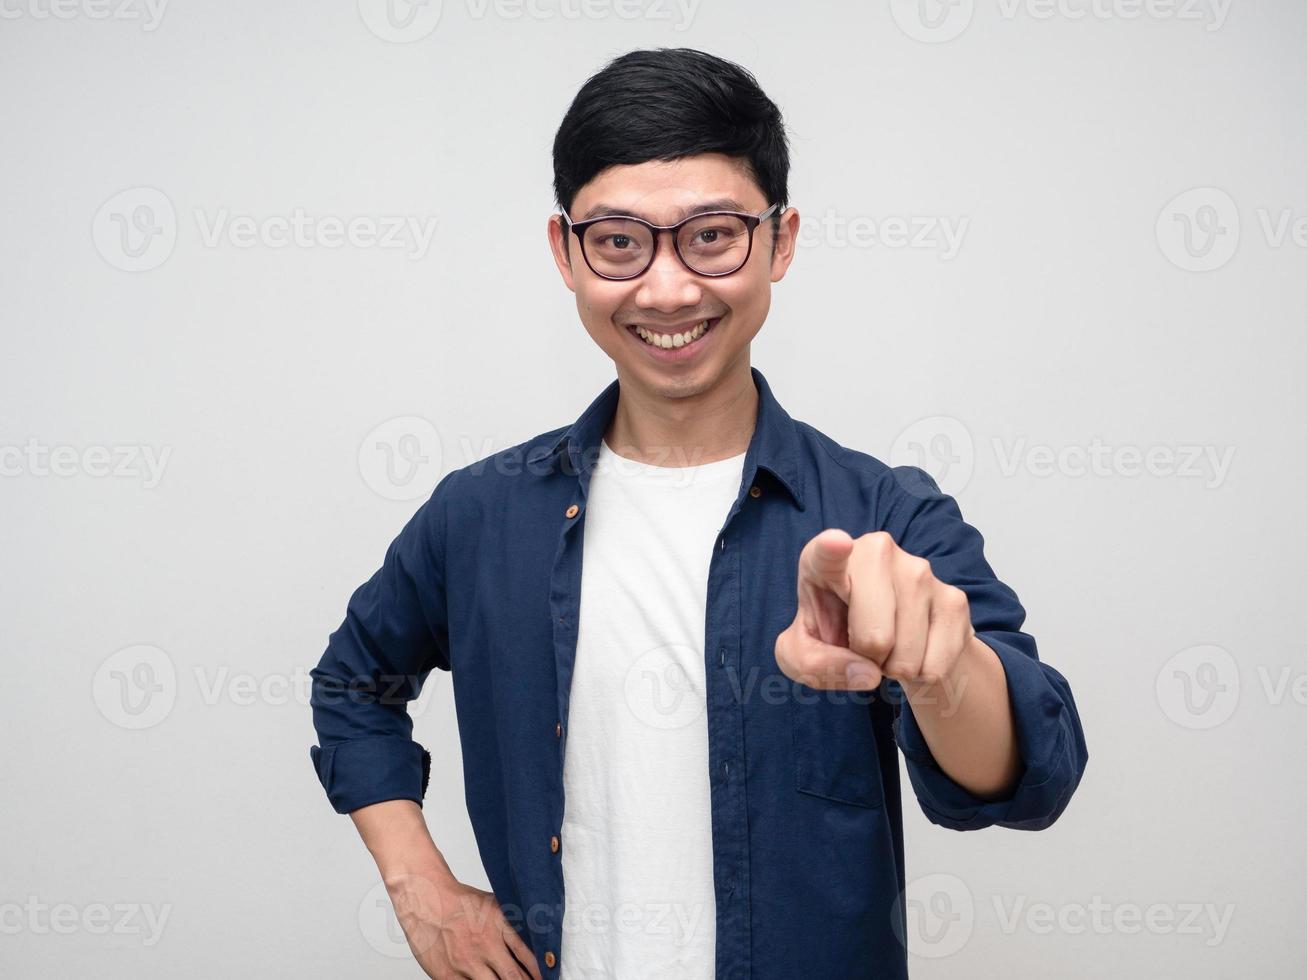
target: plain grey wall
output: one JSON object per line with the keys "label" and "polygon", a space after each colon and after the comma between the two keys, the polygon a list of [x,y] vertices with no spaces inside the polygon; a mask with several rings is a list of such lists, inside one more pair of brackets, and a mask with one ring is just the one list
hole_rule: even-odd
{"label": "plain grey wall", "polygon": [[[332,812],[311,768],[307,679],[347,601],[440,474],[572,419],[614,374],[582,329],[546,248],[552,134],[577,87],[609,58],[633,47],[693,45],[746,64],[784,111],[793,136],[792,202],[804,216],[803,244],[752,352],[785,407],[850,447],[933,470],[986,538],[990,563],[1021,596],[1042,655],[1071,680],[1088,734],[1090,768],[1069,812],[1046,833],[954,833],[931,826],[905,795],[915,977],[1301,976],[1306,652],[1294,611],[1302,598],[1303,283],[1307,260],[1306,6],[1293,0],[1029,0],[782,4],[718,0],[469,0],[443,3],[4,0],[0,4],[0,318],[0,622],[3,626],[0,876],[0,970],[6,977],[417,976],[350,819]],[[435,753],[426,819],[457,874],[487,888],[465,811],[449,677],[435,674],[415,709],[417,737]]]}

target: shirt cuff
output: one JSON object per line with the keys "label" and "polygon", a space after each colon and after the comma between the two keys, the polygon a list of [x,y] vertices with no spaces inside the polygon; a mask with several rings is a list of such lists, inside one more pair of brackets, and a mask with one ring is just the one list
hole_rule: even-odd
{"label": "shirt cuff", "polygon": [[1006,798],[988,801],[970,792],[942,771],[934,758],[899,685],[893,695],[901,706],[894,724],[895,738],[904,754],[911,783],[924,813],[934,824],[957,830],[976,830],[996,824],[1015,829],[1038,830],[1049,826],[1063,812],[1082,774],[1087,755],[1082,740],[1076,741],[1079,724],[1066,681],[1056,671],[991,633],[977,632],[977,636],[994,650],[1004,668],[1022,765],[1020,780]]}
{"label": "shirt cuff", "polygon": [[371,804],[393,799],[412,799],[421,806],[429,780],[431,760],[430,753],[412,739],[390,736],[369,736],[331,744],[323,747],[310,746],[310,755],[318,777],[335,811],[344,814]]}

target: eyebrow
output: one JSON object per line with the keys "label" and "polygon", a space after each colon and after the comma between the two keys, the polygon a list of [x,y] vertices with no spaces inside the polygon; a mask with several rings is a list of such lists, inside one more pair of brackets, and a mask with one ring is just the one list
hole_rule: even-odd
{"label": "eyebrow", "polygon": [[[681,210],[678,220],[700,213],[725,210],[748,213],[749,209],[732,198],[721,198],[698,203]],[[648,221],[652,224],[659,224],[647,216],[630,209],[619,208],[611,205],[600,203],[590,208],[579,221],[602,216],[637,217]]]}

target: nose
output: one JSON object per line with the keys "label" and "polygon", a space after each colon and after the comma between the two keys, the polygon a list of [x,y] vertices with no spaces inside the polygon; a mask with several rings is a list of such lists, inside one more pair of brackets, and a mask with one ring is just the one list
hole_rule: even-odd
{"label": "nose", "polygon": [[637,306],[670,315],[688,307],[700,307],[702,303],[702,288],[696,277],[677,257],[669,232],[661,231],[656,245],[654,258],[649,268],[638,279],[639,284],[634,299]]}

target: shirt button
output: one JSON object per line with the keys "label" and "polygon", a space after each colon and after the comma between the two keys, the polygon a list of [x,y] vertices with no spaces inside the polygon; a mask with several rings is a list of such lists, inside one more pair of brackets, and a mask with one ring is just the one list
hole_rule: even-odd
{"label": "shirt button", "polygon": [[573,502],[567,509],[565,513],[567,518],[574,518],[579,511],[579,507]]}
{"label": "shirt button", "polygon": [[756,498],[761,497],[761,488],[755,485],[750,488],[749,493],[751,497]]}
{"label": "shirt button", "polygon": [[556,728],[555,732],[557,737],[561,737],[562,729],[561,722],[556,723]]}
{"label": "shirt button", "polygon": [[551,852],[557,853],[560,846],[559,836],[555,835],[551,836],[550,843]]}
{"label": "shirt button", "polygon": [[556,965],[556,958],[553,951],[546,951],[544,957],[545,963],[547,967],[552,968]]}

